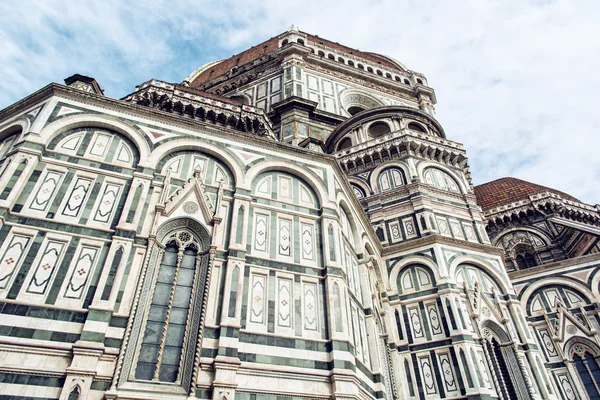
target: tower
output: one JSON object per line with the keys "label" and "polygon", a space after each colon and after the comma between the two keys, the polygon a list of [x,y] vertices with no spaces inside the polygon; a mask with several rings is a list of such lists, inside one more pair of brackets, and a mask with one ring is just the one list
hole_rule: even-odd
{"label": "tower", "polygon": [[[597,287],[580,295],[572,281],[586,277],[594,286],[598,254],[598,207],[585,205],[565,194],[538,185],[472,186],[466,150],[448,137],[435,116],[436,97],[425,76],[384,55],[359,51],[292,28],[235,56],[201,66],[180,84],[151,79],[120,100],[107,98],[94,78],[74,74],[63,85],[51,84],[0,112],[0,311],[7,322],[0,330],[0,367],[5,393],[16,398],[95,399],[181,399],[246,400],[288,398],[383,399],[492,398],[546,399],[591,397],[597,372],[589,367],[598,353]],[[539,265],[554,262],[565,268],[563,299],[549,306],[548,320],[530,303],[548,301],[544,285],[533,291],[535,277],[548,278]],[[539,244],[530,226],[543,224],[554,233]],[[528,233],[513,233],[513,227],[521,224]],[[572,359],[575,342],[581,359]]]}

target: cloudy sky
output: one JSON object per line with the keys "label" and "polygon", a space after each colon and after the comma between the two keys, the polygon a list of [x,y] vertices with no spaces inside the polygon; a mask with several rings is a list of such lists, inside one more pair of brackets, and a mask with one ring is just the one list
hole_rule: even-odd
{"label": "cloudy sky", "polygon": [[464,143],[468,152],[474,184],[478,184],[506,176],[513,176],[565,191],[590,204],[600,203],[600,114],[595,103],[600,89],[600,1],[555,0],[441,1],[415,0],[369,1],[346,0],[342,2],[318,1],[289,2],[277,0],[241,1],[86,1],[22,0],[0,2],[0,110],[51,82],[59,82],[75,72],[96,77],[108,96],[119,98],[134,90],[135,85],[153,77],[179,83],[194,69],[209,61],[228,57],[282,32],[294,22],[300,29],[361,50],[383,53],[426,75],[438,98],[437,115],[449,138]]}

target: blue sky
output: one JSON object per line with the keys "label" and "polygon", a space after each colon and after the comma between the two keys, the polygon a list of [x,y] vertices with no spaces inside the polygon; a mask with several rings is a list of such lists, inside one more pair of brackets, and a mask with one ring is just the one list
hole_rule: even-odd
{"label": "blue sky", "polygon": [[146,1],[142,3],[111,0],[97,1],[0,1],[0,109],[5,107],[51,82],[59,82],[75,72],[95,77],[110,97],[119,98],[134,90],[135,85],[153,77],[168,81],[180,82],[197,67],[209,61],[228,57],[282,32],[293,23],[303,30],[361,50],[383,53],[426,75],[438,98],[437,116],[450,139],[464,143],[468,153],[474,183],[478,184],[505,176],[513,176],[565,191],[590,204],[600,203],[600,114],[595,103],[600,86],[600,26],[597,22],[600,6],[599,1],[553,0],[369,1],[346,0],[342,2],[306,1],[300,3],[269,0],[255,1]]}

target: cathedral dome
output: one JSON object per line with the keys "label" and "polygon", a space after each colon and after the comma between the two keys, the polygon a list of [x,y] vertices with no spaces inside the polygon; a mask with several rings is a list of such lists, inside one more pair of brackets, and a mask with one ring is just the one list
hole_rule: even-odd
{"label": "cathedral dome", "polygon": [[479,205],[481,206],[483,210],[488,210],[499,206],[526,199],[530,196],[545,192],[549,192],[558,195],[564,199],[579,202],[579,200],[570,195],[560,191],[540,185],[528,182],[520,179],[509,177],[505,177],[473,187]]}

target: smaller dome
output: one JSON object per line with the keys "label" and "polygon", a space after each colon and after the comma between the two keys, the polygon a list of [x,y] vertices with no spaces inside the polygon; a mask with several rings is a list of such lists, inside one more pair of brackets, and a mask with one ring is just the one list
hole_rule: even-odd
{"label": "smaller dome", "polygon": [[474,187],[474,191],[479,205],[481,206],[483,210],[488,210],[500,206],[527,199],[530,196],[545,192],[550,192],[558,195],[564,199],[577,202],[581,202],[579,200],[570,195],[560,191],[540,185],[528,182],[520,179],[509,177],[505,177],[486,183]]}

